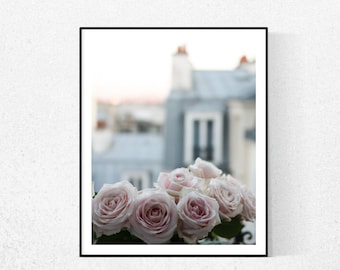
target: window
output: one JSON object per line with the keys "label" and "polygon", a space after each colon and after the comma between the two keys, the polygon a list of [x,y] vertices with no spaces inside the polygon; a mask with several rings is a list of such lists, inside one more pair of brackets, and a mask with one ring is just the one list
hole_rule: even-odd
{"label": "window", "polygon": [[193,150],[193,154],[194,158],[196,158],[200,156],[200,149],[201,151],[199,144],[199,124],[200,124],[198,120],[195,120],[194,123],[194,133]]}
{"label": "window", "polygon": [[223,117],[223,112],[189,112],[191,111],[185,113],[184,140],[184,160],[186,164],[190,164],[198,157],[218,164],[222,162],[223,144],[223,137],[222,135],[223,125],[222,121]]}
{"label": "window", "polygon": [[[209,161],[213,161],[213,125],[214,121],[212,120],[204,120],[198,121],[200,120],[194,120],[193,123],[194,127],[193,128],[194,132],[193,133],[193,159],[200,157],[204,159]],[[206,137],[206,142],[199,139],[202,137],[205,140]]]}
{"label": "window", "polygon": [[146,171],[127,171],[122,174],[122,180],[126,180],[128,181],[139,190],[145,189],[146,188],[150,188],[150,178],[151,180],[150,174]]}
{"label": "window", "polygon": [[208,120],[207,123],[207,143],[206,156],[206,160],[211,161],[213,160],[213,122],[212,120]]}

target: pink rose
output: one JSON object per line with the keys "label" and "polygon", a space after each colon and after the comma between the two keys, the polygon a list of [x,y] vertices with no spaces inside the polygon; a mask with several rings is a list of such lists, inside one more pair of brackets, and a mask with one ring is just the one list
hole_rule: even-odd
{"label": "pink rose", "polygon": [[254,220],[256,216],[256,199],[255,197],[246,186],[243,186],[241,189],[242,200],[243,206],[243,210],[241,214],[241,216],[244,220],[249,221],[254,221]]}
{"label": "pink rose", "polygon": [[241,194],[241,202],[243,206],[243,209],[241,213],[241,218],[247,221],[254,221],[254,220],[256,216],[256,199],[254,195],[245,185],[240,183],[237,179],[234,178],[230,175],[225,176],[227,177],[223,177],[228,184],[231,185],[237,186],[240,188]]}
{"label": "pink rose", "polygon": [[229,174],[226,176],[224,175],[220,178],[222,179],[228,183],[229,184],[237,186],[241,188],[243,185],[242,183],[233,177]]}
{"label": "pink rose", "polygon": [[235,187],[240,189],[241,193],[241,203],[243,207],[241,214],[241,218],[248,221],[252,221],[255,219],[256,215],[256,199],[254,195],[246,186],[236,179],[230,175],[225,176],[219,177],[227,184]]}
{"label": "pink rose", "polygon": [[224,180],[226,179],[221,177],[216,179],[211,179],[209,187],[209,194],[211,197],[216,199],[219,205],[219,213],[222,219],[229,221],[231,220],[231,218],[236,216],[242,212],[243,208],[242,202],[241,189],[239,185]]}
{"label": "pink rose", "polygon": [[195,243],[199,240],[207,236],[210,231],[218,224],[221,223],[218,210],[219,206],[216,200],[200,193],[196,191],[193,191],[181,198],[177,206],[179,218],[178,227],[178,233],[179,237],[184,238],[184,241],[188,243]]}
{"label": "pink rose", "polygon": [[136,188],[132,186],[129,182],[125,181],[119,183],[111,184],[104,184],[96,196],[92,201],[92,214],[93,228],[98,238],[103,234],[106,235],[111,235],[117,233],[124,227],[128,227],[128,218],[131,211],[130,207],[133,201],[137,194]]}
{"label": "pink rose", "polygon": [[155,244],[166,243],[171,239],[176,229],[178,218],[176,205],[173,199],[165,191],[158,189],[145,189],[139,193],[134,202],[132,209],[132,214],[130,217],[130,223],[131,225],[130,232],[142,240],[146,243]]}
{"label": "pink rose", "polygon": [[195,176],[202,178],[215,178],[221,175],[222,174],[222,170],[218,169],[216,166],[209,162],[205,161],[200,158],[197,158],[194,164],[189,166],[189,169],[191,173]]}
{"label": "pink rose", "polygon": [[167,192],[167,193],[175,198],[175,202],[177,203],[179,199],[180,194],[183,188],[189,188],[189,189],[193,188],[195,189],[198,185],[199,179],[198,179],[192,175],[190,173],[187,168],[178,168],[168,173],[160,173],[156,185]]}

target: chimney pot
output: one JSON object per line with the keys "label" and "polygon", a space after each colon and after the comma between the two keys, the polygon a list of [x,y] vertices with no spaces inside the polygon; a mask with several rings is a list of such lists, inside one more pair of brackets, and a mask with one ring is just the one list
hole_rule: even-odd
{"label": "chimney pot", "polygon": [[244,54],[240,59],[240,64],[245,63],[249,62],[248,61],[246,56]]}
{"label": "chimney pot", "polygon": [[177,54],[187,54],[187,53],[185,45],[181,45],[183,46],[179,46],[177,50]]}

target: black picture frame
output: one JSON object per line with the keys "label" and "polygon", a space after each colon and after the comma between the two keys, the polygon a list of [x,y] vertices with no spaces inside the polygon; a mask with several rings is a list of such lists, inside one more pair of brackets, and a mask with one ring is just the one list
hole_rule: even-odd
{"label": "black picture frame", "polygon": [[[80,140],[79,149],[80,147],[79,158],[80,162],[79,179],[79,240],[79,256],[82,257],[268,257],[268,181],[267,177],[268,165],[267,155],[268,139],[268,126],[267,122],[268,116],[268,102],[267,98],[268,94],[268,27],[79,27],[79,82],[80,86],[79,91],[79,100],[80,112],[79,119],[80,123],[79,128]],[[243,254],[210,254],[196,254],[189,252],[186,254],[176,254],[165,251],[161,254],[146,254],[130,253],[120,254],[93,252],[89,251],[87,247],[89,243],[84,240],[84,226],[92,226],[88,224],[84,225],[84,212],[89,200],[88,196],[84,194],[84,185],[88,185],[84,181],[84,168],[87,166],[85,160],[86,156],[84,134],[85,121],[87,121],[85,114],[86,106],[84,90],[84,64],[86,65],[83,52],[84,44],[84,33],[88,31],[106,30],[111,31],[116,31],[120,30],[127,31],[131,29],[134,30],[177,30],[233,30],[237,31],[250,30],[257,30],[263,32],[264,44],[262,60],[264,65],[263,80],[263,84],[265,87],[265,93],[263,96],[263,105],[265,105],[264,116],[262,120],[263,134],[265,137],[262,149],[264,158],[263,168],[265,176],[262,193],[264,197],[264,208],[263,210],[265,219],[262,223],[264,227],[263,244],[260,252],[252,254],[248,252]],[[188,250],[192,247],[188,245]],[[166,249],[166,245],[162,246]]]}

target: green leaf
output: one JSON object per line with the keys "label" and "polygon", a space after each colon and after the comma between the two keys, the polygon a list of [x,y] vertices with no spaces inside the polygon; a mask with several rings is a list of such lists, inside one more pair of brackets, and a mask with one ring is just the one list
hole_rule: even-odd
{"label": "green leaf", "polygon": [[229,239],[230,239],[236,236],[241,230],[244,226],[240,221],[238,218],[233,218],[230,222],[226,221],[222,221],[222,223],[218,225],[213,228],[212,232],[221,237],[223,237]]}

